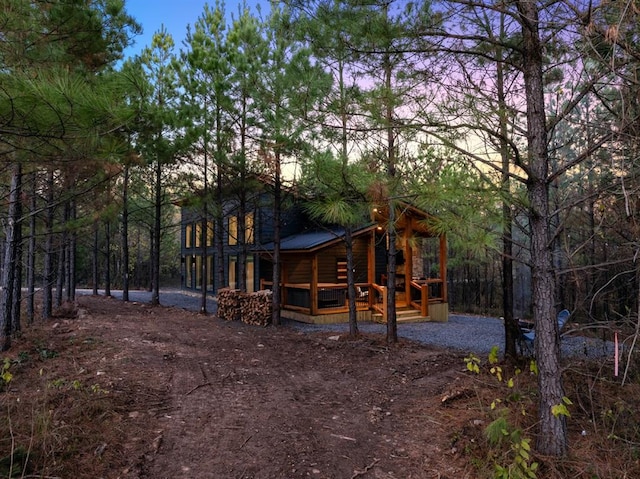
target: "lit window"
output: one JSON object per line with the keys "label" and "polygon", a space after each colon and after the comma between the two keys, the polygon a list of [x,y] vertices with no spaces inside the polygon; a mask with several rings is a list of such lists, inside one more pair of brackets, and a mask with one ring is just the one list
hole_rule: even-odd
{"label": "lit window", "polygon": [[193,233],[193,225],[191,224],[187,224],[185,228],[185,248],[191,248],[193,244],[193,239],[192,241]]}
{"label": "lit window", "polygon": [[197,289],[201,289],[202,287],[202,278],[203,280],[202,271],[202,257],[202,255],[195,256],[195,288]]}
{"label": "lit window", "polygon": [[187,255],[185,258],[184,268],[185,276],[185,288],[193,288],[193,256]]}
{"label": "lit window", "polygon": [[213,290],[214,266],[214,258],[212,255],[208,255],[210,256],[207,256],[207,290],[210,290],[209,291]]}
{"label": "lit window", "polygon": [[210,247],[214,245],[214,225],[213,221],[208,221],[207,224],[207,246]]}
{"label": "lit window", "polygon": [[246,288],[247,292],[254,292],[255,276],[255,272],[254,257],[251,255],[247,257],[246,264]]}
{"label": "lit window", "polygon": [[237,243],[237,238],[238,226],[237,217],[235,216],[230,216],[228,222],[228,229],[229,233],[228,244],[231,245],[236,245]]}
{"label": "lit window", "polygon": [[201,222],[197,222],[195,226],[195,247],[198,248],[202,246],[202,224]]}

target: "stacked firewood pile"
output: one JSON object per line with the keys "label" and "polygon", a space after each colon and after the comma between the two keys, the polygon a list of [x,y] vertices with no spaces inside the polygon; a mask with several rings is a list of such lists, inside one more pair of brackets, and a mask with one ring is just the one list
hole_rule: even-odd
{"label": "stacked firewood pile", "polygon": [[218,318],[227,321],[234,321],[240,319],[240,297],[241,293],[240,290],[224,288],[218,291],[218,301],[217,314]]}
{"label": "stacked firewood pile", "polygon": [[248,324],[263,326],[270,324],[272,319],[272,291],[268,290],[263,290],[252,293],[246,293],[241,295],[240,302],[240,316],[242,321]]}
{"label": "stacked firewood pile", "polygon": [[269,290],[258,291],[253,293],[243,293],[239,290],[226,288],[218,291],[218,318],[229,321],[241,320],[248,324],[264,326],[271,323],[272,313],[272,292]]}

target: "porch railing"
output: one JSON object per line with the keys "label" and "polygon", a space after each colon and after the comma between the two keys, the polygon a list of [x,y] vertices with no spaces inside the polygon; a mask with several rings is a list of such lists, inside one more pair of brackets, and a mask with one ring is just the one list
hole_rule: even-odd
{"label": "porch railing", "polygon": [[411,306],[419,310],[422,316],[426,317],[429,316],[429,302],[441,302],[445,301],[444,294],[444,285],[442,279],[428,279],[426,280],[412,280],[410,283],[410,302]]}
{"label": "porch railing", "polygon": [[[333,313],[348,312],[348,287],[346,283],[330,283],[319,284],[317,288],[315,304],[312,304],[312,294],[310,284],[306,283],[285,283],[281,285],[281,293],[282,297],[281,302],[283,308],[297,311],[308,314],[328,314]],[[358,310],[368,310],[371,302],[370,285],[367,283],[356,283],[356,306]],[[273,282],[261,280],[261,289],[272,289]]]}
{"label": "porch railing", "polygon": [[387,288],[383,286],[373,283],[370,288],[373,292],[373,296],[374,296],[370,302],[372,309],[382,315],[382,322],[385,323],[387,322],[387,306],[388,302],[387,295]]}

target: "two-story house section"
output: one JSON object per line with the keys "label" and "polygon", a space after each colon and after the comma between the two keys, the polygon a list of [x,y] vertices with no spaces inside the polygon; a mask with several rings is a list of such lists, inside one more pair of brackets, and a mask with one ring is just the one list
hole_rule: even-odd
{"label": "two-story house section", "polygon": [[[222,218],[217,218],[211,213],[207,213],[207,220],[203,221],[203,209],[195,203],[181,202],[181,243],[182,287],[188,290],[201,291],[204,277],[203,261],[206,261],[206,290],[214,293],[221,288],[229,287],[235,289],[240,289],[240,268],[244,259],[245,283],[246,291],[251,292],[260,288],[260,278],[271,277],[272,271],[272,263],[267,255],[261,255],[262,245],[272,243],[274,236],[274,219],[272,199],[268,193],[260,192],[247,198],[244,208],[240,208],[239,202],[234,199],[227,200],[221,206]],[[309,221],[299,204],[294,204],[283,210],[281,220],[283,237],[304,229]],[[222,255],[220,251],[218,237],[222,238]],[[220,268],[224,279],[220,282]],[[208,212],[212,211],[214,207],[208,206]]]}
{"label": "two-story house section", "polygon": [[[228,199],[221,207],[222,219],[217,221],[211,216],[205,223],[197,207],[182,204],[182,264],[183,288],[201,291],[204,274],[203,261],[206,261],[207,290],[213,293],[222,288],[240,289],[241,267],[244,258],[245,285],[247,292],[272,288],[274,239],[274,220],[271,194],[260,192],[246,201],[243,215],[238,201]],[[348,320],[347,254],[344,228],[336,225],[319,224],[308,218],[300,201],[292,201],[281,213],[280,270],[282,317],[309,322],[340,322]],[[447,255],[446,237],[429,230],[429,214],[409,204],[401,204],[394,215],[396,235],[395,303],[401,317],[411,320],[428,320],[445,321],[448,317],[448,307],[446,273]],[[363,320],[386,320],[386,307],[389,272],[387,263],[389,246],[386,232],[388,218],[383,209],[373,208],[369,219],[363,217],[363,224],[352,231],[356,298],[359,318]]]}

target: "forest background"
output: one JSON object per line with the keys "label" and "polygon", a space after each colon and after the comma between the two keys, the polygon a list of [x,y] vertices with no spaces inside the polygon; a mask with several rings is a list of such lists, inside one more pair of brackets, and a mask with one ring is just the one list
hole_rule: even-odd
{"label": "forest background", "polygon": [[[639,328],[638,195],[639,6],[636,1],[482,2],[337,1],[273,2],[263,15],[245,7],[229,18],[221,2],[205,8],[179,48],[163,28],[139,55],[125,60],[122,52],[140,29],[119,0],[33,2],[10,0],[2,9],[0,124],[4,237],[2,258],[1,336],[3,349],[10,347],[12,336],[35,317],[35,290],[42,290],[42,315],[48,318],[55,306],[74,299],[76,286],[129,289],[149,288],[157,305],[160,285],[179,277],[179,233],[175,203],[191,196],[207,216],[217,217],[214,238],[220,242],[225,235],[219,206],[223,195],[235,195],[240,203],[257,187],[248,178],[267,178],[276,213],[283,206],[292,187],[312,204],[316,215],[349,226],[373,205],[406,199],[436,215],[432,227],[448,235],[450,256],[448,276],[452,309],[504,316],[509,344],[514,345],[516,315],[531,316],[539,326],[536,348],[540,376],[541,452],[561,456],[567,449],[564,417],[550,412],[563,401],[555,311],[560,307],[571,309],[575,323],[599,332],[624,331],[627,344],[635,344]],[[244,263],[240,257],[238,277],[242,278]],[[238,232],[246,230],[240,214]]]}

